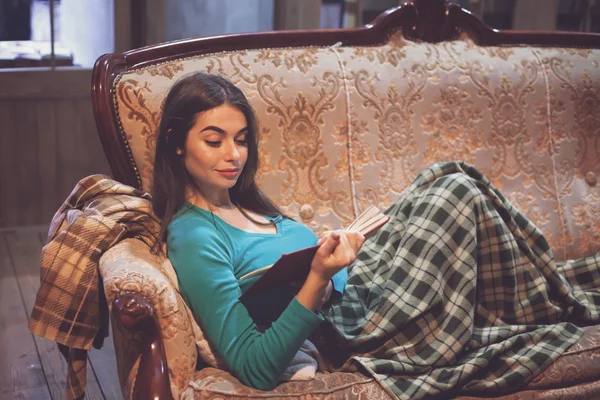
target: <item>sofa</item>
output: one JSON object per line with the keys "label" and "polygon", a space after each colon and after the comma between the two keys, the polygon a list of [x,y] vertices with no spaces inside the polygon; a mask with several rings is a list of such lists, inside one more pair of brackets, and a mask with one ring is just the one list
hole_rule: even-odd
{"label": "sofa", "polygon": [[[369,203],[385,208],[398,198],[421,170],[438,161],[463,160],[474,165],[545,233],[558,260],[591,255],[600,251],[600,80],[600,34],[545,32],[494,31],[457,5],[443,0],[412,0],[381,15],[369,26],[353,29],[253,33],[184,40],[100,57],[94,66],[92,88],[94,112],[101,140],[115,180],[150,192],[155,137],[162,101],[175,80],[196,70],[226,76],[245,92],[257,114],[260,126],[260,165],[258,179],[261,189],[284,210],[318,234],[347,224]],[[223,369],[179,293],[175,274],[168,260],[152,254],[143,242],[131,236],[105,252],[98,263],[110,311],[120,385],[126,399],[211,399],[215,398],[384,399],[393,397],[372,378],[359,372],[318,373],[314,380],[282,383],[270,393],[247,388]],[[549,398],[600,399],[600,326],[588,326],[582,339],[526,387],[501,395],[505,399]]]}

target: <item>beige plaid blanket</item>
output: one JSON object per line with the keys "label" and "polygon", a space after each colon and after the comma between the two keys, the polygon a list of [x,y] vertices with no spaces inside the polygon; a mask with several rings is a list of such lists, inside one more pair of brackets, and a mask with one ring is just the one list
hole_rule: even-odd
{"label": "beige plaid blanket", "polygon": [[82,398],[85,392],[87,351],[93,345],[97,348],[101,347],[103,340],[108,334],[108,312],[98,271],[98,264],[102,253],[119,241],[127,237],[136,237],[151,245],[158,231],[159,222],[152,212],[150,194],[122,184],[104,175],[92,175],[81,180],[56,213],[51,222],[47,243],[43,248],[41,258],[41,282],[29,323],[29,328],[32,333],[57,342],[68,363],[66,399]]}

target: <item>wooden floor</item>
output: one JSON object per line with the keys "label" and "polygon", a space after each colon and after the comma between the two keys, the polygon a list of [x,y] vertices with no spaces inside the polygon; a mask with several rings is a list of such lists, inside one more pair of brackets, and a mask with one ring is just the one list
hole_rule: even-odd
{"label": "wooden floor", "polygon": [[[64,398],[67,368],[66,364],[55,343],[47,339],[32,335],[28,330],[28,320],[39,285],[39,269],[41,249],[48,227],[28,227],[22,228],[0,230],[0,400],[13,399],[56,400]],[[88,357],[87,384],[86,399],[122,399],[116,371],[116,363],[112,339],[109,335],[101,350],[91,349]]]}

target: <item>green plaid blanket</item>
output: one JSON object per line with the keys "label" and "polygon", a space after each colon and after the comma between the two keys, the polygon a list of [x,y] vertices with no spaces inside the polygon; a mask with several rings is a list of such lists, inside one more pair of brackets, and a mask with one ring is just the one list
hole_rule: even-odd
{"label": "green plaid blanket", "polygon": [[574,261],[556,262],[547,242],[539,230],[503,197],[481,173],[467,164],[454,162],[437,164],[421,173],[403,197],[385,212],[393,218],[378,234],[366,241],[356,260],[349,268],[349,279],[343,297],[326,310],[327,323],[321,331],[328,348],[341,357],[337,366],[349,371],[361,370],[373,376],[393,395],[403,400],[471,393],[498,393],[518,389],[539,374],[580,338],[582,331],[576,326],[600,321],[600,255]]}

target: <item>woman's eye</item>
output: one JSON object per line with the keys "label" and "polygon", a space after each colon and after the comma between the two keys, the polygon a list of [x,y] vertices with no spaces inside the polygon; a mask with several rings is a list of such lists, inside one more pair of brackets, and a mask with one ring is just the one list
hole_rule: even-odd
{"label": "woman's eye", "polygon": [[215,147],[219,147],[221,143],[220,141],[205,141],[205,142],[208,146]]}
{"label": "woman's eye", "polygon": [[246,146],[247,144],[247,140],[245,139],[241,140],[236,140],[236,143],[239,145]]}

